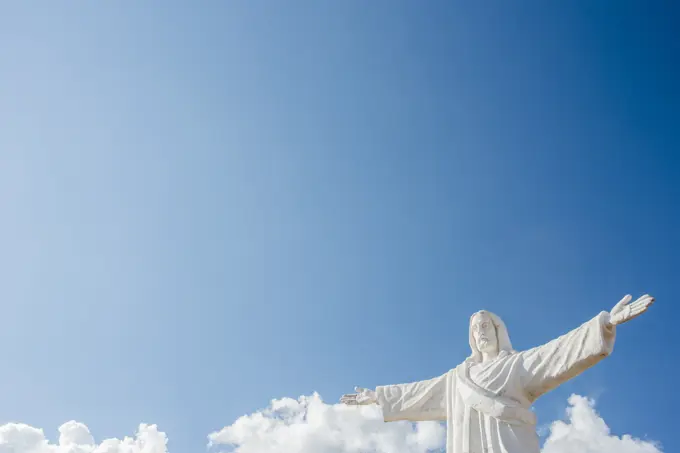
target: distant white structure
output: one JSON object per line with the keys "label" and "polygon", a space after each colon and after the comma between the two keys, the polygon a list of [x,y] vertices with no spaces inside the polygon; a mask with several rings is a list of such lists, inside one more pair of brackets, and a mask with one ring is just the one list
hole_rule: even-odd
{"label": "distant white structure", "polygon": [[540,453],[539,439],[535,429],[536,417],[530,407],[537,398],[596,364],[612,352],[616,334],[616,326],[630,320],[646,311],[655,299],[646,294],[631,304],[631,295],[626,295],[609,313],[603,312],[574,330],[541,346],[521,352],[513,350],[505,323],[497,315],[484,310],[471,315],[469,329],[469,338],[472,354],[461,364],[442,375],[428,380],[412,383],[380,386],[373,390],[356,388],[357,393],[344,395],[340,402],[351,405],[380,404],[385,422],[402,420],[413,421],[447,421],[447,453]]}

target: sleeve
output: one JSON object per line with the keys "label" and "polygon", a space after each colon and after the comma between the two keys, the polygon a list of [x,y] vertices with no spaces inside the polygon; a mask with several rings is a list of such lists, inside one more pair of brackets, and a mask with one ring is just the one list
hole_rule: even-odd
{"label": "sleeve", "polygon": [[446,421],[446,392],[447,372],[441,376],[428,380],[405,384],[378,386],[376,390],[378,403],[382,409],[385,422],[404,420],[411,421]]}
{"label": "sleeve", "polygon": [[545,344],[520,353],[524,372],[523,387],[529,399],[533,401],[541,395],[553,389],[591,367],[610,354],[613,350],[616,332],[615,327],[609,324],[609,313],[602,312],[594,318],[568,333],[557,338]]}

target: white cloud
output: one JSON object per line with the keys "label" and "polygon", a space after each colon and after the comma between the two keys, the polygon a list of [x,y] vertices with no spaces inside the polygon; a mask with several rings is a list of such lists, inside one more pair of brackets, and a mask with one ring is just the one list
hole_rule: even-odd
{"label": "white cloud", "polygon": [[135,436],[122,439],[108,439],[96,444],[87,426],[78,422],[70,421],[59,427],[59,438],[57,443],[50,443],[45,436],[43,430],[22,423],[10,423],[0,426],[0,453],[167,453],[167,437],[165,433],[158,430],[156,425],[141,424]]}
{"label": "white cloud", "polygon": [[[430,451],[443,451],[445,440],[445,429],[440,423],[424,422],[414,424],[403,422],[383,423],[379,408],[375,406],[350,407],[338,404],[333,405],[325,404],[317,394],[296,400],[289,398],[273,400],[268,408],[240,418],[232,424],[209,436],[210,444],[217,447],[226,446],[234,453],[351,453],[362,452],[385,453],[424,453]],[[577,395],[571,395],[566,420],[551,423],[542,453],[661,453],[661,448],[655,443],[636,439],[628,435],[618,437],[611,434],[607,425],[594,409],[594,401]]]}
{"label": "white cloud", "polygon": [[611,434],[609,428],[605,422],[594,409],[594,401],[578,395],[572,395],[569,399],[569,406],[567,410],[568,421],[554,421],[550,427],[550,433],[544,444],[543,453],[658,453],[662,451],[658,443],[638,439],[627,434],[620,437]]}
{"label": "white cloud", "polygon": [[[237,453],[417,453],[444,450],[445,428],[440,423],[428,422],[413,424],[405,422],[383,423],[380,408],[374,406],[350,407],[338,404],[325,404],[317,394],[297,399],[287,398],[273,400],[268,408],[240,418],[232,424],[209,436],[212,445]],[[96,442],[86,425],[71,420],[60,427],[57,443],[50,443],[42,430],[25,424],[11,423],[0,426],[0,453],[167,453],[167,436],[154,425],[141,424],[135,436]],[[656,443],[635,438],[630,435],[613,436],[608,426],[595,410],[594,401],[577,395],[573,395],[568,399],[567,418],[563,421],[554,421],[547,429],[547,436],[542,453],[662,453],[661,447]]]}
{"label": "white cloud", "polygon": [[234,453],[336,453],[368,451],[382,453],[424,453],[429,450],[439,449],[444,446],[444,428],[439,423],[431,422],[420,423],[415,426],[407,422],[383,423],[381,414],[376,406],[351,407],[342,405],[329,405],[324,403],[317,393],[309,397],[302,397],[298,400],[287,398],[272,401],[270,407],[265,410],[239,418],[235,423],[209,436],[212,445],[234,445]]}

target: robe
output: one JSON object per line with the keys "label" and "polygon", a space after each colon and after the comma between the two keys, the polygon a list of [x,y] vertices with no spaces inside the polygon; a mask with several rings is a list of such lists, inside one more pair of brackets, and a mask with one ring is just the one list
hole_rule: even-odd
{"label": "robe", "polygon": [[530,406],[540,396],[579,374],[597,363],[612,352],[615,339],[615,327],[608,324],[609,313],[604,312],[568,333],[545,344],[522,352],[501,351],[495,359],[482,363],[469,358],[455,368],[433,379],[405,384],[379,386],[375,389],[385,422],[404,420],[409,421],[447,421],[446,453],[540,453],[540,444],[536,429],[536,417]]}

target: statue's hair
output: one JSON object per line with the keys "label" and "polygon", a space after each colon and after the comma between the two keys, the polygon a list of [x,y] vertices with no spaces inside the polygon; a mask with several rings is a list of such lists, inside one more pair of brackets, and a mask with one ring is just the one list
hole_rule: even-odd
{"label": "statue's hair", "polygon": [[497,315],[486,310],[482,310],[475,313],[470,317],[469,328],[469,342],[472,352],[472,353],[469,359],[475,362],[482,362],[482,354],[478,349],[472,331],[472,321],[475,316],[479,314],[486,314],[491,320],[495,328],[499,354],[503,352],[510,353],[514,353],[507,329],[501,318]]}

